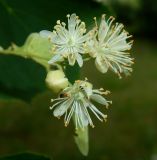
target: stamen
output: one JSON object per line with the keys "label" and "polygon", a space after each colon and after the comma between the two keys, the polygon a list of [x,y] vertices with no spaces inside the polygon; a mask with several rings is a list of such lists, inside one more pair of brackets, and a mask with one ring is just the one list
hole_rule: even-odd
{"label": "stamen", "polygon": [[97,20],[95,16],[93,19],[94,19],[96,28],[98,28]]}

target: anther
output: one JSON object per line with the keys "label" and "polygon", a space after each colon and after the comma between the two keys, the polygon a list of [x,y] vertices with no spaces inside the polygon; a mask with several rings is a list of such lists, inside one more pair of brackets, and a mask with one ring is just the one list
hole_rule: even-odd
{"label": "anther", "polygon": [[64,26],[66,26],[66,24],[64,22],[60,23]]}
{"label": "anther", "polygon": [[68,125],[68,123],[66,121],[64,125],[66,128]]}
{"label": "anther", "polygon": [[57,24],[61,24],[60,20],[57,20],[56,24],[57,22]]}
{"label": "anther", "polygon": [[70,16],[70,14],[67,14],[67,18],[71,17]]}

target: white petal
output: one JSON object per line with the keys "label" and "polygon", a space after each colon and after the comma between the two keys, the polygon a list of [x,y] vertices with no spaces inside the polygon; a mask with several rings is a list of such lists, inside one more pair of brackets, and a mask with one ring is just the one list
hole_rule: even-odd
{"label": "white petal", "polygon": [[49,64],[52,64],[57,62],[63,60],[63,57],[59,54],[54,55],[51,59],[51,60],[48,61]]}
{"label": "white petal", "polygon": [[94,126],[91,118],[88,112],[87,108],[88,108],[90,104],[88,100],[86,99],[82,99],[81,101],[83,102],[81,103],[83,107],[82,110],[86,116],[88,120],[88,124],[91,124],[89,125]]}
{"label": "white petal", "polygon": [[90,36],[88,35],[90,34],[85,34],[87,35],[80,36],[78,40],[76,41],[79,43],[83,43],[88,40]]}
{"label": "white petal", "polygon": [[107,34],[109,27],[106,21],[102,19],[100,25],[100,27],[98,33],[98,37],[100,42],[103,42]]}
{"label": "white petal", "polygon": [[96,39],[92,40],[90,40],[86,42],[86,46],[88,46],[86,48],[88,49],[86,49],[90,56],[92,57],[96,57],[97,55],[97,50],[96,46],[98,46],[98,43]]}
{"label": "white petal", "polygon": [[[104,62],[102,58],[99,56],[98,55],[95,61],[96,68],[100,71],[100,72],[105,73],[107,72],[109,67],[106,63],[107,62]],[[102,61],[103,61],[103,62],[102,63]]]}
{"label": "white petal", "polygon": [[73,33],[75,29],[76,25],[76,21],[77,17],[76,19],[76,14],[72,14],[69,19],[68,22],[68,28],[71,33]]}
{"label": "white petal", "polygon": [[106,100],[103,96],[96,94],[92,94],[90,97],[91,99],[99,103],[104,105],[108,105],[107,101]]}
{"label": "white petal", "polygon": [[68,55],[68,57],[69,65],[73,66],[75,64],[75,60],[76,60],[73,54],[72,54]]}
{"label": "white petal", "polygon": [[81,55],[77,53],[74,55],[76,55],[76,59],[80,67],[84,66],[83,65],[83,60]]}
{"label": "white petal", "polygon": [[39,32],[40,36],[44,38],[49,38],[51,36],[52,32],[51,31],[43,30]]}
{"label": "white petal", "polygon": [[66,101],[61,104],[55,108],[54,113],[53,111],[53,115],[56,117],[59,117],[63,115],[71,105],[72,104],[72,100],[70,99]]}
{"label": "white petal", "polygon": [[80,103],[79,106],[79,116],[83,126],[84,126],[84,127],[88,125],[89,122],[88,121],[87,115],[84,113],[83,106],[84,108],[83,104]]}
{"label": "white petal", "polygon": [[112,50],[121,51],[125,51],[130,49],[131,47],[132,46],[128,44],[126,40],[122,40],[124,41],[120,41],[116,43],[110,45],[110,48],[112,48]]}

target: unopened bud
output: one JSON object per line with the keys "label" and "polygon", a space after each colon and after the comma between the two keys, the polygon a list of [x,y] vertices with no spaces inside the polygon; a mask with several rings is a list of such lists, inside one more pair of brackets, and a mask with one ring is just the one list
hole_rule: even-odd
{"label": "unopened bud", "polygon": [[58,92],[63,89],[67,87],[69,83],[67,78],[65,78],[65,75],[63,71],[61,70],[54,70],[56,71],[52,71],[48,72],[46,79],[45,78],[46,83],[50,89],[51,89],[55,92]]}

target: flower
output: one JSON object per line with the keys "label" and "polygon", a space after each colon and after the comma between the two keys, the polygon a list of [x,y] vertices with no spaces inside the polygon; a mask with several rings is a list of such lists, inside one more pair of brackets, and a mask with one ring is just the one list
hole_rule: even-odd
{"label": "flower", "polygon": [[59,118],[64,114],[65,114],[64,119],[65,126],[67,126],[69,124],[71,117],[73,117],[75,122],[76,129],[79,128],[83,128],[89,124],[89,126],[90,124],[93,128],[94,126],[89,113],[88,110],[91,110],[100,121],[106,120],[107,116],[98,110],[92,102],[91,103],[92,100],[108,107],[109,103],[111,103],[111,101],[107,101],[102,95],[106,95],[110,92],[108,91],[104,92],[104,91],[102,88],[98,90],[96,89],[92,89],[92,84],[86,81],[77,80],[74,84],[66,88],[61,92],[60,97],[56,99],[52,99],[52,103],[53,101],[54,103],[50,108],[50,109],[54,109],[53,114],[54,116]]}
{"label": "flower", "polygon": [[69,83],[68,79],[66,78],[64,73],[63,71],[58,69],[59,70],[49,71],[46,77],[45,81],[48,87],[53,90],[53,91],[57,93],[58,92],[59,92],[63,89],[67,87]]}
{"label": "flower", "polygon": [[66,29],[66,25],[64,22],[60,22],[60,20],[57,21],[57,25],[54,27],[54,31],[52,32],[44,30],[40,32],[40,35],[44,37],[48,37],[54,46],[53,47],[54,56],[52,58],[48,63],[51,64],[55,63],[59,61],[63,61],[65,57],[66,58],[67,58],[70,65],[73,66],[75,63],[76,60],[81,68],[83,64],[83,60],[81,54],[85,54],[84,43],[88,38],[88,34],[84,34],[86,33],[85,23],[80,20],[76,14],[71,14],[73,15],[67,15],[68,21],[68,29]]}
{"label": "flower", "polygon": [[103,15],[99,27],[98,26],[95,17],[96,26],[93,30],[93,35],[91,39],[86,43],[87,49],[91,57],[95,58],[95,64],[97,68],[100,72],[105,73],[110,69],[112,70],[121,77],[121,73],[123,73],[127,75],[132,71],[131,65],[133,64],[133,60],[130,56],[130,53],[127,51],[131,49],[131,48],[133,41],[127,40],[131,37],[123,28],[123,24],[115,23],[117,24],[113,25],[114,17],[110,17],[106,22],[105,15]]}

